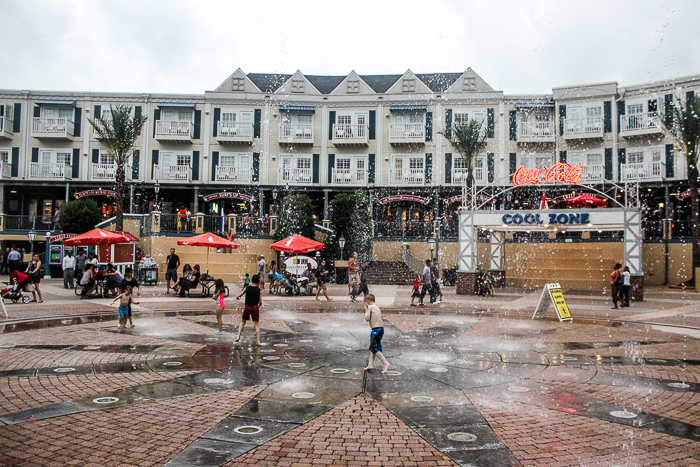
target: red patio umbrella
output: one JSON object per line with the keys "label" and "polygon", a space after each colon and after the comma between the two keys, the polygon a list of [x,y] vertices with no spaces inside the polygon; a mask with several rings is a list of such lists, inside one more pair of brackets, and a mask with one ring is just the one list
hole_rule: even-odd
{"label": "red patio umbrella", "polygon": [[207,260],[206,273],[208,273],[209,248],[213,247],[216,248],[238,248],[240,245],[229,241],[214,234],[206,233],[176,241],[178,245],[190,246],[207,247]]}
{"label": "red patio umbrella", "polygon": [[566,206],[577,207],[607,207],[609,203],[605,200],[588,194],[581,194],[581,195],[571,198],[565,200]]}
{"label": "red patio umbrella", "polygon": [[272,244],[269,248],[279,251],[296,254],[313,252],[325,248],[324,244],[315,241],[299,235],[294,235]]}
{"label": "red patio umbrella", "polygon": [[92,230],[68,239],[63,242],[65,246],[92,246],[96,245],[126,243],[133,241],[139,241],[133,235],[123,232],[112,232],[96,228]]}

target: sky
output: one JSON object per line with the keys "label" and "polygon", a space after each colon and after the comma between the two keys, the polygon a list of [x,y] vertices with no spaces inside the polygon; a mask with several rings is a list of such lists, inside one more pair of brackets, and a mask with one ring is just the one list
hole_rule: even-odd
{"label": "sky", "polygon": [[510,94],[550,94],[552,87],[615,81],[622,86],[700,74],[700,1],[672,1],[622,0],[551,1],[399,0],[292,1],[86,0],[0,0],[0,20],[4,38],[0,52],[0,89],[201,94],[214,89],[239,67],[246,73],[302,73],[311,75],[384,74],[447,72],[461,72],[470,67],[495,89]]}

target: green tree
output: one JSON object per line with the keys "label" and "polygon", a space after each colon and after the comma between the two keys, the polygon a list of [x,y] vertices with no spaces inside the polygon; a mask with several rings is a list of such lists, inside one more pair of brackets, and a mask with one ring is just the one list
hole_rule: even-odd
{"label": "green tree", "polygon": [[116,107],[110,106],[112,119],[105,119],[98,115],[88,120],[95,130],[98,139],[106,146],[116,165],[116,172],[114,189],[117,194],[116,199],[117,210],[116,215],[116,230],[123,230],[124,200],[126,196],[125,189],[125,168],[129,155],[133,153],[135,140],[140,136],[146,117],[139,113],[132,113],[132,106],[118,105]]}
{"label": "green tree", "polygon": [[474,184],[474,179],[473,175],[475,162],[477,155],[487,146],[487,133],[484,129],[484,122],[477,120],[470,120],[466,122],[454,125],[451,129],[442,134],[451,144],[458,153],[463,161],[463,165],[466,178],[466,197],[468,198],[463,200],[463,206],[467,207],[471,205],[471,197]]}
{"label": "green tree", "polygon": [[314,234],[313,205],[311,199],[305,194],[285,196],[279,216],[278,228],[274,236],[274,240],[280,240],[296,234],[312,239],[314,238]]}
{"label": "green tree", "polygon": [[71,201],[60,211],[59,222],[60,229],[66,233],[70,233],[81,234],[93,229],[101,220],[101,214],[99,205],[93,199],[86,198]]}
{"label": "green tree", "polygon": [[336,195],[331,203],[332,209],[333,235],[329,238],[324,254],[327,261],[332,262],[340,257],[340,248],[338,242],[340,237],[344,237],[346,242],[343,251],[344,259],[347,259],[355,250],[365,261],[371,261],[372,243],[372,221],[369,209],[369,200],[366,192],[359,191],[352,193],[341,193]]}

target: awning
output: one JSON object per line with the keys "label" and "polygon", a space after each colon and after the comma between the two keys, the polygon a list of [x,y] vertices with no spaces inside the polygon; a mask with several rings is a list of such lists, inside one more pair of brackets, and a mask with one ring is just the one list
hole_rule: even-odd
{"label": "awning", "polygon": [[553,108],[555,107],[554,103],[516,103],[515,105],[516,109],[521,108]]}
{"label": "awning", "polygon": [[423,110],[423,111],[427,110],[427,105],[401,105],[397,104],[395,105],[391,105],[390,107],[390,111],[399,110]]}
{"label": "awning", "polygon": [[37,100],[34,104],[41,105],[69,105],[75,107],[76,105],[76,101],[72,100]]}
{"label": "awning", "polygon": [[193,110],[196,106],[196,104],[192,103],[160,103],[156,106],[161,107],[180,107],[193,108]]}
{"label": "awning", "polygon": [[314,112],[315,110],[315,106],[310,106],[290,105],[280,105],[278,110],[295,111],[309,111]]}

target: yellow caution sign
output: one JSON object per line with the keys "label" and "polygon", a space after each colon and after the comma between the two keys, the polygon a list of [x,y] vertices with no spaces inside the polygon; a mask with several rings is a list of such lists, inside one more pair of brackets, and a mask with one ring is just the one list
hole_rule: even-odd
{"label": "yellow caution sign", "polygon": [[554,305],[560,320],[572,319],[571,315],[562,291],[561,288],[550,288],[549,293],[552,301]]}
{"label": "yellow caution sign", "polygon": [[[568,320],[573,321],[571,314],[565,299],[559,283],[554,283],[550,284],[545,284],[539,302],[533,315],[532,319],[545,317],[551,302],[555,307],[559,320],[562,321]],[[547,296],[549,296],[549,300],[547,300]]]}

